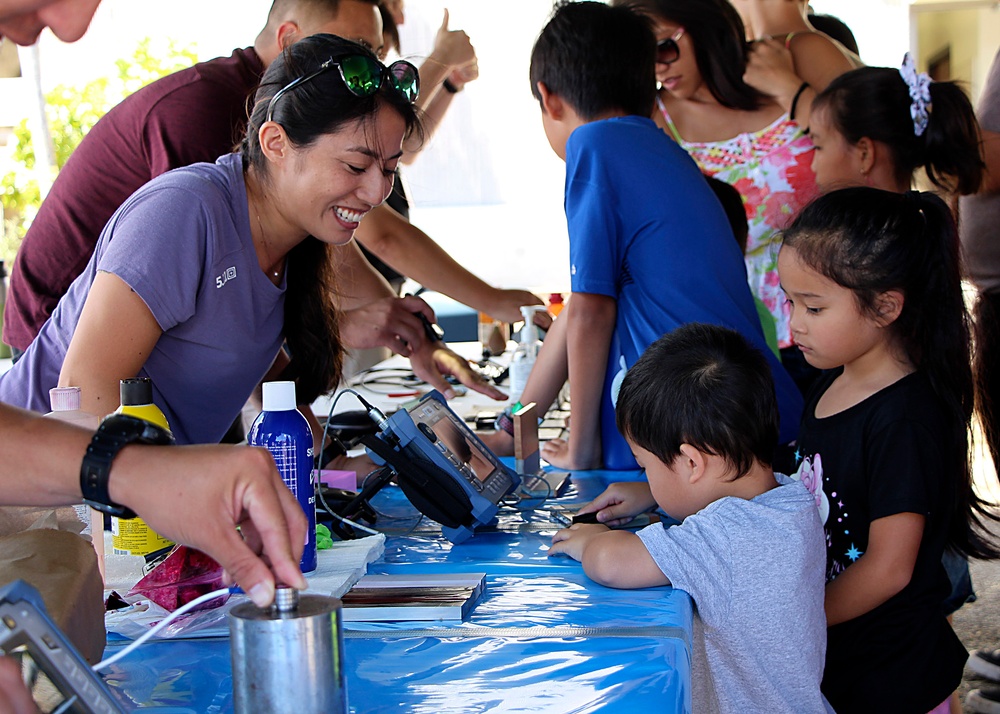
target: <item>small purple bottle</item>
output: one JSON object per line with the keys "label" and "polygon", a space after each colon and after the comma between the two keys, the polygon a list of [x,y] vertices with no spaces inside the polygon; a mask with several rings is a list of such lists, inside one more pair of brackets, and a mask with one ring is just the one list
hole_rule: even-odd
{"label": "small purple bottle", "polygon": [[313,436],[307,420],[297,409],[294,381],[276,381],[263,383],[263,410],[254,421],[248,433],[247,440],[250,445],[265,447],[271,452],[282,479],[296,497],[308,520],[307,540],[300,564],[303,573],[311,572],[317,568],[315,493],[312,479],[313,467]]}

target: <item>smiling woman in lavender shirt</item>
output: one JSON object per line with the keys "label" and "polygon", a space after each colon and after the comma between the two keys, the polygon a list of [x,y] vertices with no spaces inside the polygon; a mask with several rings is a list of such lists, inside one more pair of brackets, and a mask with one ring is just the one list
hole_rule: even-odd
{"label": "smiling woman in lavender shirt", "polygon": [[117,407],[119,379],[141,375],[153,380],[155,402],[165,413],[179,443],[217,443],[261,379],[282,373],[297,382],[299,402],[306,404],[337,386],[342,352],[336,311],[327,297],[335,293],[330,247],[350,242],[361,218],[389,194],[404,138],[419,128],[412,103],[417,87],[416,69],[404,62],[385,68],[368,48],[332,35],[315,35],[291,46],[267,70],[258,89],[242,151],[163,174],[141,188],[115,213],[100,237],[95,254],[22,358],[0,380],[0,401],[45,412],[48,389],[62,383],[81,386],[85,411],[103,416]]}

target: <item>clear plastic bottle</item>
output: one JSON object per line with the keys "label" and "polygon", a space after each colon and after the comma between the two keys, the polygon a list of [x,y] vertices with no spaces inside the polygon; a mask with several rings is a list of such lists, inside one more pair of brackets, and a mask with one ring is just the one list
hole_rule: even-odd
{"label": "clear plastic bottle", "polygon": [[[73,386],[53,388],[49,390],[51,411],[44,416],[72,424],[91,431],[95,431],[100,421],[97,416],[81,410],[81,388]],[[78,504],[72,507],[85,527],[81,534],[91,538],[97,554],[99,567],[103,577],[104,565],[103,514],[84,504]]]}
{"label": "clear plastic bottle", "polygon": [[536,312],[545,310],[544,306],[533,305],[520,307],[525,326],[520,331],[520,340],[512,356],[510,367],[510,399],[513,404],[519,401],[542,344],[533,321]]}
{"label": "clear plastic bottle", "polygon": [[[154,532],[141,518],[125,519],[114,517],[111,520],[113,551],[116,555],[128,555],[145,556],[173,545],[171,541]],[[121,405],[115,413],[129,415],[149,422],[170,432],[169,424],[163,412],[152,401],[152,384],[150,378],[121,379],[120,386]]]}
{"label": "clear plastic bottle", "polygon": [[265,447],[271,452],[282,479],[295,496],[307,517],[308,522],[306,543],[300,564],[303,573],[311,572],[317,568],[315,493],[313,481],[313,436],[308,420],[298,411],[294,381],[276,381],[263,383],[263,410],[253,422],[247,436],[249,445]]}

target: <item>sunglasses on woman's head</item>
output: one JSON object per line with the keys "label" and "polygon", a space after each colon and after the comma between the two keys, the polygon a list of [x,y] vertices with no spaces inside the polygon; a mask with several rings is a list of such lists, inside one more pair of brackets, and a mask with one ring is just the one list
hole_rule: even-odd
{"label": "sunglasses on woman's head", "polygon": [[656,62],[660,64],[670,65],[678,59],[680,54],[678,41],[684,34],[684,28],[679,28],[673,35],[657,43],[657,51]]}
{"label": "sunglasses on woman's head", "polygon": [[360,97],[369,97],[378,92],[386,80],[411,103],[415,102],[419,92],[419,76],[417,68],[412,64],[404,60],[395,61],[387,67],[373,58],[363,55],[350,55],[336,60],[331,58],[322,63],[316,71],[293,80],[278,91],[269,101],[266,116],[266,121],[271,121],[275,104],[282,95],[317,77],[333,67],[337,67],[341,78],[347,89],[353,94]]}

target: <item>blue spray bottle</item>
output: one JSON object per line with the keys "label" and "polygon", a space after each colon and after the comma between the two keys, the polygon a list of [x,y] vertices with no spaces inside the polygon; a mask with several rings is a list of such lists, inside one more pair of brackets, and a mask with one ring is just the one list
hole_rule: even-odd
{"label": "blue spray bottle", "polygon": [[315,492],[312,480],[313,464],[313,436],[307,420],[297,409],[294,381],[276,381],[263,383],[263,410],[254,421],[248,433],[247,440],[250,445],[265,447],[271,452],[283,481],[296,497],[308,520],[307,540],[300,564],[303,573],[312,572],[317,566]]}

